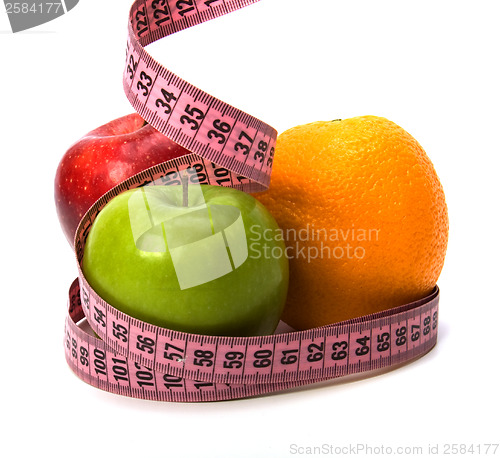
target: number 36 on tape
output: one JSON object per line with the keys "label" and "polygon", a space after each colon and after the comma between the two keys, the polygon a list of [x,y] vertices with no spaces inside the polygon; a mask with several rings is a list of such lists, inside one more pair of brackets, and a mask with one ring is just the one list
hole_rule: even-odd
{"label": "number 36 on tape", "polygon": [[408,362],[428,352],[437,340],[439,290],[437,286],[430,295],[418,301],[375,314],[310,330],[255,337],[226,337],[189,334],[157,327],[125,315],[100,298],[86,281],[81,269],[85,240],[92,223],[105,204],[120,192],[139,186],[164,182],[188,167],[196,170],[201,182],[229,186],[249,191],[266,189],[269,185],[277,132],[261,121],[215,98],[176,76],[154,60],[143,47],[173,33],[257,2],[257,0],[142,0],[134,2],[130,10],[126,62],[123,78],[125,92],[132,105],[144,119],[165,135],[193,153],[145,170],[112,189],[95,203],[80,222],[75,238],[78,277],[70,287],[65,330],[65,353],[67,362],[76,375],[89,384],[110,392],[145,399],[172,401],[214,401],[254,396]]}

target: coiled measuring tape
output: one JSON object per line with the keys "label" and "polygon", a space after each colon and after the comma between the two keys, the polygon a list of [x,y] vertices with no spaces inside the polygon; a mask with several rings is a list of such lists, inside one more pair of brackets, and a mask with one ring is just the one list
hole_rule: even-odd
{"label": "coiled measuring tape", "polygon": [[[215,98],[177,77],[158,63],[145,51],[144,46],[168,35],[259,1],[254,0],[139,0],[131,6],[126,63],[123,80],[127,97],[141,116],[158,130],[193,153],[150,168],[121,183],[99,199],[82,218],[75,236],[78,277],[70,287],[65,332],[65,353],[67,362],[76,375],[89,384],[107,391],[137,398],[170,401],[214,401],[254,396],[404,363],[423,355],[435,345],[437,338],[439,291],[437,285],[430,295],[418,301],[371,315],[309,330],[254,337],[230,337],[190,334],[158,327],[126,315],[105,302],[90,286],[82,273],[81,265],[86,237],[98,213],[113,197],[126,190],[146,185],[180,184],[181,171],[187,170],[197,182],[238,188],[247,191],[265,189],[269,184],[277,132],[265,123]],[[86,331],[82,321],[89,323],[94,333]]]}

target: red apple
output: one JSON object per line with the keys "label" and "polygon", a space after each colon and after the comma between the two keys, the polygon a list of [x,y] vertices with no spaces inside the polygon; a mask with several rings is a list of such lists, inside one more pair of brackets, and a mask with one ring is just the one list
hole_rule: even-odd
{"label": "red apple", "polygon": [[190,152],[169,139],[145,122],[139,114],[133,113],[114,120],[91,131],[71,146],[60,161],[55,178],[55,198],[57,213],[64,233],[69,242],[73,246],[75,232],[82,217],[95,201],[113,187],[131,176],[159,163],[187,154]]}

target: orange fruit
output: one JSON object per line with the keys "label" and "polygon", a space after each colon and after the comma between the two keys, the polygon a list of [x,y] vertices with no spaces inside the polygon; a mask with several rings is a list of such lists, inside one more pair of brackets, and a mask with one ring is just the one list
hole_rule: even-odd
{"label": "orange fruit", "polygon": [[285,239],[290,265],[290,282],[287,302],[282,320],[296,329],[306,329],[357,317],[401,305],[424,297],[432,291],[443,267],[448,237],[448,214],[443,189],[432,163],[418,142],[402,128],[387,119],[373,116],[364,116],[343,120],[316,122],[295,127],[279,134],[269,190],[255,195],[273,214],[281,228],[279,236]]}

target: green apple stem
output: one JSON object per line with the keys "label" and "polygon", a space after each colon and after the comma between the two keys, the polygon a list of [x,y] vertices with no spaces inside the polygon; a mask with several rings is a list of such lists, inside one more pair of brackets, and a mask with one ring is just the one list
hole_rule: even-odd
{"label": "green apple stem", "polygon": [[186,171],[184,171],[181,175],[182,188],[183,194],[183,207],[188,207],[188,176]]}

